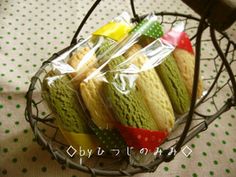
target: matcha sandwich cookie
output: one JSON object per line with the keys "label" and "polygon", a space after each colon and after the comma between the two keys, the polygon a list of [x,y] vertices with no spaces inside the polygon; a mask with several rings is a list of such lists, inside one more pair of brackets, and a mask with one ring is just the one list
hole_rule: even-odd
{"label": "matcha sandwich cookie", "polygon": [[128,75],[123,77],[122,73],[112,72],[117,68],[115,67],[126,59],[122,56],[115,58],[108,63],[108,67],[109,71],[106,76],[108,83],[104,83],[104,96],[113,113],[115,118],[123,125],[132,127],[137,128],[141,128],[149,130],[158,130],[158,127],[153,119],[149,110],[143,100],[141,93],[135,85],[131,86],[130,87]]}
{"label": "matcha sandwich cookie", "polygon": [[91,132],[87,125],[86,124],[83,117],[83,113],[80,109],[79,105],[77,101],[76,91],[74,89],[73,85],[72,85],[68,76],[50,76],[52,77],[47,77],[44,81],[43,85],[44,85],[43,93],[45,93],[43,98],[47,97],[46,99],[50,103],[50,107],[52,107],[58,115],[59,119],[58,120],[63,128],[64,130],[80,133],[82,132],[87,133]]}
{"label": "matcha sandwich cookie", "polygon": [[[95,77],[95,78],[90,79],[86,82],[81,82],[80,87],[80,92],[84,102],[86,106],[90,113],[92,119],[95,124],[101,129],[113,129],[114,127],[114,121],[112,118],[112,116],[105,103],[101,95],[103,87],[103,83],[104,81],[100,79]],[[96,70],[96,68],[92,68],[90,72],[87,73],[87,76],[91,73]]]}
{"label": "matcha sandwich cookie", "polygon": [[[175,60],[179,69],[185,85],[189,94],[190,98],[192,94],[193,81],[194,73],[195,60],[194,55],[184,49],[176,48],[173,53]],[[202,94],[203,90],[203,85],[202,80],[200,77],[198,81],[197,94],[197,98],[200,98]]]}
{"label": "matcha sandwich cookie", "polygon": [[[137,87],[141,93],[141,94],[153,117],[158,127],[158,130],[167,130],[169,133],[172,128],[173,128],[175,120],[173,109],[170,100],[162,83],[157,73],[156,73],[154,68],[146,71],[140,72],[136,81]],[[137,56],[133,61],[133,62],[136,66],[140,67],[149,59],[144,55],[137,55]],[[125,56],[127,57],[131,56],[141,49],[141,45],[136,44],[130,48],[126,53]]]}
{"label": "matcha sandwich cookie", "polygon": [[173,59],[173,55],[171,54],[165,59],[163,63],[156,67],[156,70],[161,79],[162,82],[168,94],[172,104],[174,111],[179,114],[182,114],[188,111],[190,104],[190,98],[188,92],[181,75],[177,65],[174,58]]}
{"label": "matcha sandwich cookie", "polygon": [[83,148],[96,148],[98,144],[96,137],[93,135],[91,130],[86,123],[85,120],[86,119],[80,106],[77,99],[77,93],[72,84],[69,77],[65,75],[63,76],[61,75],[57,76],[50,72],[46,77],[43,82],[42,89],[42,96],[47,102],[49,106],[55,115],[58,125],[62,133],[71,145],[72,145],[76,148],[82,147]]}
{"label": "matcha sandwich cookie", "polygon": [[[85,81],[81,82],[80,87],[80,92],[84,103],[86,107],[89,112],[92,122],[89,124],[91,128],[94,132],[98,139],[100,140],[103,147],[108,150],[116,148],[120,149],[122,154],[123,154],[125,153],[125,149],[127,146],[123,139],[119,133],[115,128],[115,121],[111,113],[103,99],[102,95],[101,95],[103,88],[103,83],[104,81],[99,79],[95,77],[85,82]],[[97,69],[95,69],[95,68],[90,71],[92,72]],[[89,76],[90,72],[88,72]]]}

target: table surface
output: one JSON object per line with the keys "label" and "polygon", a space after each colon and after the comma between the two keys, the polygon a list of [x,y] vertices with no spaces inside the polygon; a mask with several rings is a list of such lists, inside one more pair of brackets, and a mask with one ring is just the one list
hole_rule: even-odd
{"label": "table surface", "polygon": [[[82,18],[90,7],[92,2],[88,0],[70,0],[66,1],[38,0],[33,1],[29,0],[2,0],[0,3],[0,176],[15,177],[15,176],[22,177],[75,177],[90,176],[80,172],[63,167],[54,160],[51,159],[51,155],[40,147],[35,141],[29,125],[24,118],[25,101],[24,97],[29,85],[31,76],[35,73],[40,66],[42,62],[54,53],[68,45],[74,32]],[[190,158],[186,158],[181,152],[177,155],[174,161],[161,164],[155,173],[149,174],[143,174],[135,175],[140,177],[155,176],[181,177],[192,176],[206,177],[204,176],[231,177],[236,176],[236,118],[235,109],[232,109],[224,114],[211,125],[208,130],[204,132],[187,144],[193,151]],[[121,1],[105,0],[98,8],[80,35],[86,36],[108,20],[117,15],[122,11],[130,11],[129,1]],[[137,13],[142,14],[153,11],[175,11],[193,14],[195,13],[179,0],[136,0],[137,8]],[[230,37],[236,42],[236,24],[228,32]]]}

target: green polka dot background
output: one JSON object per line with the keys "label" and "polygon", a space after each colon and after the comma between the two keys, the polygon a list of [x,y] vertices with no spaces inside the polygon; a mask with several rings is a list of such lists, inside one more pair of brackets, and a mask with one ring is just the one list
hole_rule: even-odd
{"label": "green polka dot background", "polygon": [[[25,94],[29,86],[31,77],[38,69],[45,60],[49,58],[52,54],[69,45],[71,39],[80,22],[94,1],[84,0],[71,0],[67,1],[59,0],[58,1],[38,0],[33,1],[27,0],[22,1],[18,0],[1,0],[0,5],[0,114],[0,177],[13,177],[17,176],[22,177],[86,177],[91,176],[81,172],[73,170],[61,165],[43,148],[37,144],[29,124],[25,120],[24,115],[25,103]],[[208,130],[199,135],[186,145],[193,150],[190,157],[186,158],[183,154],[179,153],[171,163],[162,163],[155,173],[147,174],[138,174],[137,177],[154,177],[158,176],[173,177],[206,177],[210,176],[219,177],[236,177],[236,109],[234,108],[221,116],[209,126]],[[95,11],[81,32],[80,37],[85,37],[102,25],[123,11],[127,11],[131,13],[129,1],[109,0],[104,0],[101,4]],[[135,0],[136,10],[139,14],[143,14],[153,11],[175,11],[194,15],[194,12],[179,0]],[[209,73],[209,76],[215,73],[215,69],[207,62],[201,65],[201,73]],[[232,40],[236,41],[236,24],[226,31]],[[161,35],[161,31],[149,31],[148,33],[152,38],[156,35]],[[208,46],[203,43],[202,50],[212,56],[212,51],[208,51]],[[213,107],[209,106],[206,110],[209,114],[215,111]],[[222,85],[227,76],[221,78]],[[228,92],[222,96],[230,96]],[[43,116],[47,113],[39,112]],[[221,98],[221,94],[216,97]],[[235,64],[233,69],[236,70]]]}

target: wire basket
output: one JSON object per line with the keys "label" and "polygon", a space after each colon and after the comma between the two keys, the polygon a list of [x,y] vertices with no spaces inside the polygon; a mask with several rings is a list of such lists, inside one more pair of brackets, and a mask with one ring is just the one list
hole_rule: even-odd
{"label": "wire basket", "polygon": [[[192,44],[195,49],[195,71],[191,105],[189,112],[177,120],[175,128],[170,135],[161,146],[163,153],[147,165],[133,165],[129,163],[126,158],[115,158],[108,155],[99,157],[94,156],[82,162],[79,156],[70,157],[66,151],[70,145],[65,143],[66,142],[56,124],[52,113],[45,105],[45,101],[41,96],[41,87],[43,79],[50,69],[50,62],[70,49],[78,42],[77,37],[82,28],[92,12],[96,8],[101,0],[97,0],[88,12],[81,23],[72,40],[71,45],[56,53],[46,61],[42,65],[34,76],[32,77],[30,86],[26,95],[27,103],[25,113],[26,119],[30,124],[38,142],[42,146],[47,149],[58,162],[68,167],[92,174],[92,176],[100,175],[105,176],[127,176],[144,172],[154,172],[162,162],[168,162],[174,159],[175,154],[171,149],[175,149],[177,153],[181,151],[181,147],[201,132],[207,130],[208,125],[212,123],[217,118],[232,107],[236,105],[236,80],[235,82],[236,73],[233,73],[231,66],[236,67],[236,45],[225,33],[216,31],[207,21],[204,17],[198,18],[186,14],[162,12],[163,13],[156,13],[160,23],[167,28],[171,28],[176,21],[184,21],[186,25],[185,31],[190,37]],[[200,71],[203,77],[204,87],[204,93],[202,97],[196,101],[197,83]],[[131,0],[131,6],[134,17],[133,20],[138,21],[146,17],[136,15],[133,1]],[[207,66],[213,68],[211,73],[199,69]],[[201,46],[207,46],[208,51],[202,50]],[[211,108],[211,113],[207,108]],[[228,93],[227,95],[221,93]],[[218,95],[224,95],[223,97]]]}

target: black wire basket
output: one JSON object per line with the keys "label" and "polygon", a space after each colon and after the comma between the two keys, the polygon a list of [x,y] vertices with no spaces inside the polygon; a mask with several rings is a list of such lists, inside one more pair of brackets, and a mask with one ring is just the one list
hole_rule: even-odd
{"label": "black wire basket", "polygon": [[[41,96],[41,87],[43,79],[50,69],[50,63],[56,58],[72,48],[81,39],[76,39],[82,28],[92,12],[97,6],[101,0],[97,0],[85,16],[77,30],[72,40],[71,45],[52,55],[49,59],[45,61],[34,76],[32,77],[30,86],[26,95],[27,103],[25,113],[26,120],[29,122],[39,144],[48,150],[58,162],[70,168],[75,169],[92,174],[92,176],[128,176],[145,172],[154,172],[162,162],[168,162],[174,159],[175,153],[171,153],[171,149],[175,149],[177,153],[181,151],[181,147],[201,132],[207,130],[209,124],[210,124],[222,114],[236,105],[236,73],[233,73],[231,66],[236,67],[236,45],[225,33],[216,31],[208,22],[204,16],[198,18],[185,14],[166,12],[156,13],[160,23],[164,26],[171,28],[175,22],[184,21],[186,25],[185,31],[190,37],[192,44],[195,49],[195,57],[194,80],[191,103],[190,110],[177,121],[174,130],[161,146],[164,149],[162,154],[156,157],[155,160],[146,165],[131,165],[127,159],[121,158],[115,159],[108,155],[100,157],[95,156],[82,162],[78,156],[70,157],[66,151],[70,145],[66,143],[59,129],[55,123],[53,115],[45,106],[45,101]],[[203,77],[204,87],[204,95],[198,100],[196,100],[197,85],[200,71]],[[138,21],[143,19],[146,15],[142,16],[138,16],[135,11],[133,0],[131,0],[131,6],[134,18],[133,21]],[[210,73],[199,69],[207,65],[214,69]],[[202,50],[202,46],[207,46],[208,51]],[[210,112],[205,108],[211,108]],[[217,95],[224,95],[223,98]],[[222,93],[231,93],[226,95]]]}

